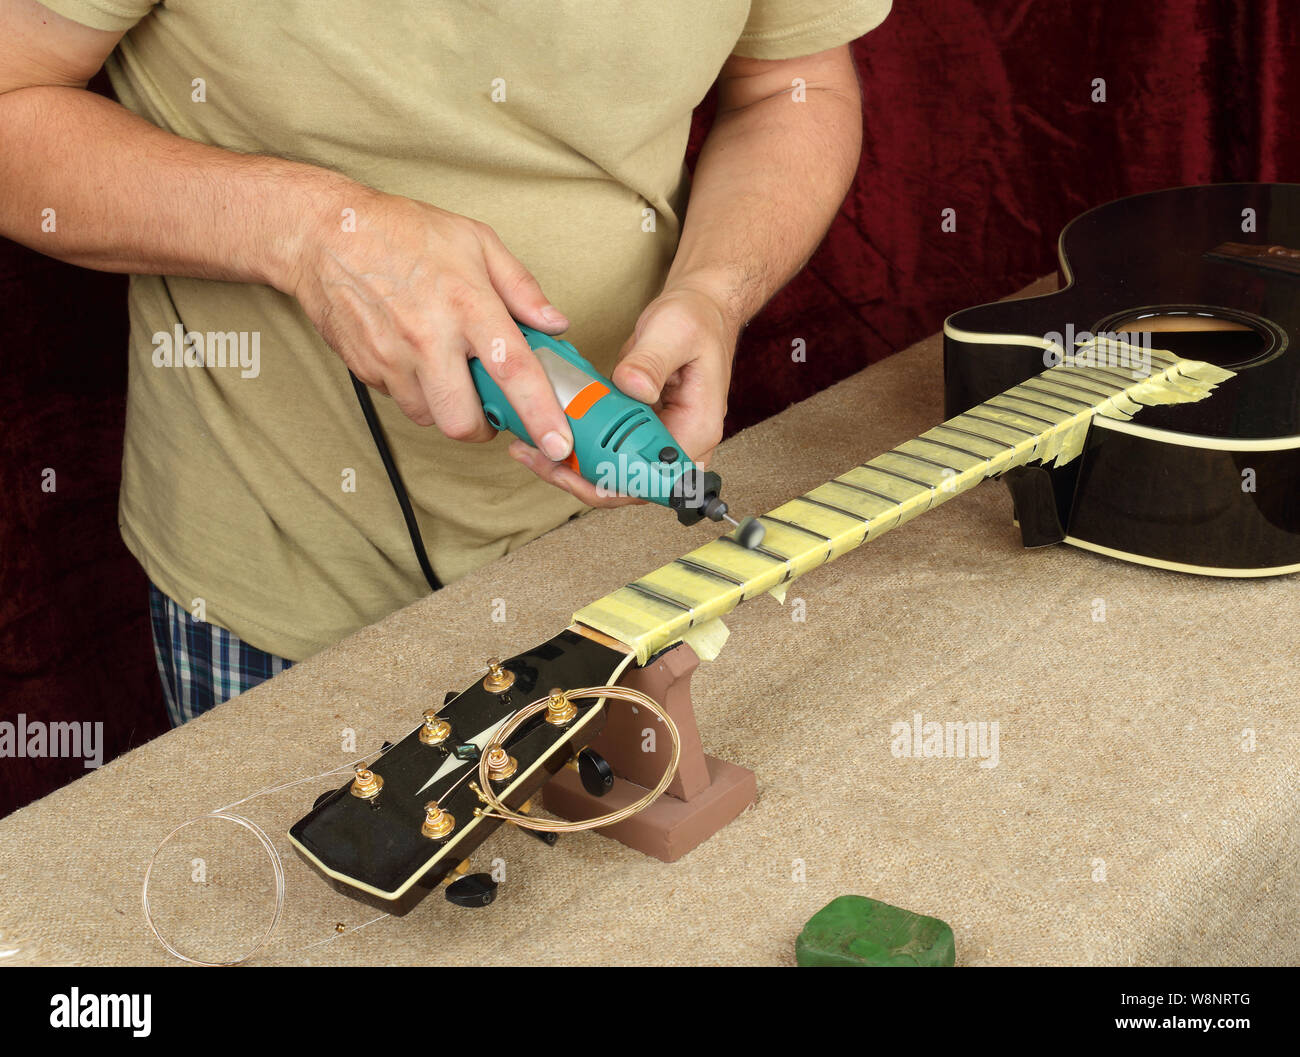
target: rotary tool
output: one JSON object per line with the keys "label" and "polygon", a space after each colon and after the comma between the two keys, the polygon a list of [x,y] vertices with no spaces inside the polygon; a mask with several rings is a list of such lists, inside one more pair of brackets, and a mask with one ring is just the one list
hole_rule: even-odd
{"label": "rotary tool", "polygon": [[[757,548],[764,535],[764,525],[751,517],[737,523],[720,497],[722,481],[716,472],[703,470],[689,458],[650,406],[622,393],[570,344],[518,323],[547,376],[557,399],[569,420],[575,447],[564,463],[607,494],[620,494],[642,499],[673,509],[681,525],[692,525],[704,518],[717,522],[725,520],[737,527],[736,540],[749,549]],[[496,430],[507,432],[536,447],[505,394],[476,357],[468,363],[487,421]]]}

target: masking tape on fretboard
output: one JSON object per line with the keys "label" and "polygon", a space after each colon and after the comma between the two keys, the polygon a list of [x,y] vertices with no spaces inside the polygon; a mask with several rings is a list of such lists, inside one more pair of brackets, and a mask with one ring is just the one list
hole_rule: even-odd
{"label": "masking tape on fretboard", "polygon": [[[1061,465],[1080,455],[1094,415],[1128,421],[1144,406],[1199,401],[1234,372],[1198,361],[1182,360],[1163,350],[1138,349],[1118,341],[1094,342],[1082,343],[1066,363],[1054,366],[976,407],[782,505],[761,518],[767,532],[759,549],[747,551],[728,536],[712,541],[578,611],[574,620],[623,642],[636,652],[637,662],[682,639],[705,660],[717,655],[728,632],[719,618],[744,600],[766,592],[782,601],[792,580],[967,490],[988,477],[1032,461]],[[1156,373],[1134,378],[1128,367],[1110,366],[1118,352],[1123,363],[1149,363]],[[1108,357],[1095,367],[1098,351]]]}
{"label": "masking tape on fretboard", "polygon": [[729,628],[721,619],[715,618],[688,630],[682,637],[682,641],[696,653],[702,661],[711,661],[717,657],[730,634]]}

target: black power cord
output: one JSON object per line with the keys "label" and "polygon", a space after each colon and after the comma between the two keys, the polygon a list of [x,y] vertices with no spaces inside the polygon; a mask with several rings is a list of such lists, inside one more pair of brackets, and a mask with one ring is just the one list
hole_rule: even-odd
{"label": "black power cord", "polygon": [[432,591],[439,591],[443,585],[432,568],[409,497],[387,442],[377,415],[369,389],[349,370],[350,378],[364,417],[398,502],[420,569]]}

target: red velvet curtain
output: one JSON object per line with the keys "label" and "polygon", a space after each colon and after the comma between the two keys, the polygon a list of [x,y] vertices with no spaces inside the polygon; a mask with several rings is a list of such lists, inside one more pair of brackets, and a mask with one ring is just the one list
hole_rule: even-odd
{"label": "red velvet curtain", "polygon": [[[936,330],[947,313],[1009,293],[1055,267],[1055,237],[1071,216],[1114,197],[1178,184],[1240,180],[1296,180],[1300,151],[1286,126],[1300,106],[1300,46],[1284,0],[898,0],[887,23],[853,47],[865,93],[865,146],[856,184],[813,262],[747,330],[738,360],[728,430],[751,424]],[[0,719],[103,721],[108,757],[165,729],[149,637],[144,579],[117,536],[115,500],[120,460],[125,372],[124,280],[67,267],[0,240],[0,392],[6,446],[0,466]],[[85,772],[80,760],[4,759],[0,761],[0,815]],[[790,358],[795,338],[806,344],[806,363]],[[945,209],[955,210],[955,232],[940,229]],[[696,146],[710,117],[706,103],[696,124]],[[55,491],[42,490],[45,469],[55,470]],[[1096,79],[1104,81],[1105,101],[1093,101]]]}
{"label": "red velvet curtain", "polygon": [[[1185,183],[1300,180],[1300,144],[1289,125],[1300,108],[1300,39],[1295,2],[1275,0],[894,0],[894,11],[881,27],[853,45],[864,91],[864,150],[857,180],[827,239],[808,267],[748,329],[738,360],[728,428],[743,428],[938,329],[949,312],[1006,295],[1055,268],[1058,231],[1077,213],[1117,197]],[[791,363],[791,341],[806,340],[807,363]],[[944,209],[956,210],[956,231],[940,230]],[[1094,79],[1104,80],[1105,102],[1092,102]]]}

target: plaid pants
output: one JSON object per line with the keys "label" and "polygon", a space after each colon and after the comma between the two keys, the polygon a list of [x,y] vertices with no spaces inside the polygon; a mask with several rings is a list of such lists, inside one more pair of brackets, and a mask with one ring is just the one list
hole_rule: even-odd
{"label": "plaid pants", "polygon": [[167,709],[172,725],[178,726],[290,667],[292,662],[253,647],[225,629],[195,619],[183,608],[150,584],[149,591],[153,642]]}

